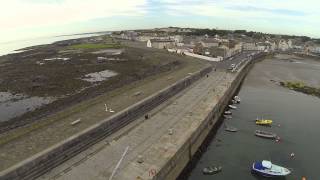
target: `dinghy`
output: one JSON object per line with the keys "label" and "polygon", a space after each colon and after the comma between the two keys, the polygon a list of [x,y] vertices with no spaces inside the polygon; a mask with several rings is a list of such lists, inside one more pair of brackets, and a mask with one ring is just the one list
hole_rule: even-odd
{"label": "dinghy", "polygon": [[233,109],[237,109],[237,107],[233,105],[228,105],[229,108]]}
{"label": "dinghy", "polygon": [[226,128],[225,126],[225,131],[232,132],[236,132],[239,130],[237,128],[228,126]]}
{"label": "dinghy", "polygon": [[274,133],[260,130],[256,130],[255,133],[256,136],[270,139],[276,139],[277,137],[278,136]]}
{"label": "dinghy", "polygon": [[210,167],[205,167],[203,170],[203,174],[208,175],[216,174],[217,173],[222,171],[222,167],[220,166],[216,167],[208,166]]}

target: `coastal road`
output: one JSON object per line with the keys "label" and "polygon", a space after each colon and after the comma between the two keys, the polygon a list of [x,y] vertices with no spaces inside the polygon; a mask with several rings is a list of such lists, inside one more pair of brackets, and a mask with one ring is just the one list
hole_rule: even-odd
{"label": "coastal road", "polygon": [[240,54],[238,54],[230,58],[228,58],[220,62],[213,62],[213,64],[217,67],[215,68],[220,69],[226,70],[232,65],[230,64],[234,64],[236,65],[240,63],[240,62],[244,60],[248,60],[248,55],[253,54],[251,53],[256,53],[252,51],[244,51]]}

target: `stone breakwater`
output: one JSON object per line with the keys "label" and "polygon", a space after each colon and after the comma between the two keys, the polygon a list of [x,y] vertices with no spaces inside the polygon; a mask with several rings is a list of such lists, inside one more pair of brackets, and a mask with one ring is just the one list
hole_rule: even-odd
{"label": "stone breakwater", "polygon": [[158,173],[151,179],[158,180],[172,180],[176,179],[183,173],[185,168],[189,168],[186,166],[192,161],[194,156],[202,144],[218,122],[218,121],[224,110],[234,95],[244,79],[255,63],[265,57],[268,54],[262,53],[253,56],[251,61],[245,62],[241,68],[237,71],[231,79],[227,79],[225,88],[223,90],[223,95],[219,97],[217,102],[208,103],[207,107],[201,109],[205,109],[205,112],[200,109],[202,119],[199,121],[202,121],[195,126],[197,127],[192,127],[192,131],[189,129],[184,130],[189,133],[184,134],[184,140],[179,142],[179,146],[176,151],[164,164],[160,167]]}

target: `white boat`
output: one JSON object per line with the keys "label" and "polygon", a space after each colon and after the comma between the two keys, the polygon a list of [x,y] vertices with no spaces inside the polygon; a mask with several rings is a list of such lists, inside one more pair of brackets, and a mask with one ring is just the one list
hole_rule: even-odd
{"label": "white boat", "polygon": [[271,161],[264,160],[262,161],[254,162],[252,166],[252,170],[253,172],[266,177],[282,177],[287,175],[291,173],[291,171],[284,167],[282,167],[278,165],[272,164]]}
{"label": "white boat", "polygon": [[233,109],[237,109],[237,107],[233,105],[228,105],[229,108]]}
{"label": "white boat", "polygon": [[222,167],[220,166],[216,167],[208,166],[210,167],[205,167],[203,170],[203,174],[208,175],[210,175],[218,173],[222,171]]}
{"label": "white boat", "polygon": [[255,133],[256,136],[266,138],[272,139],[276,139],[277,137],[278,136],[274,133],[260,130],[256,130]]}
{"label": "white boat", "polygon": [[239,96],[234,96],[233,100],[234,99],[238,104],[239,102],[240,104],[241,100]]}
{"label": "white boat", "polygon": [[237,128],[228,126],[226,128],[225,126],[225,131],[232,132],[236,132],[239,130]]}
{"label": "white boat", "polygon": [[230,111],[226,111],[225,110],[224,115],[231,115],[233,113]]}
{"label": "white boat", "polygon": [[224,115],[222,116],[226,119],[232,119],[232,116],[230,115]]}

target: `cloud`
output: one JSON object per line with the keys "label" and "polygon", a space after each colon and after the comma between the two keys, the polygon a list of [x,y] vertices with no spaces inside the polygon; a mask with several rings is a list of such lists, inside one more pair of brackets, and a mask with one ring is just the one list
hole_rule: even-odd
{"label": "cloud", "polygon": [[282,1],[274,0],[230,0],[226,1],[220,0],[205,0],[201,1],[197,0],[189,0],[185,1],[181,0],[164,0],[163,2],[166,7],[167,13],[171,15],[177,15],[181,16],[186,15],[195,15],[213,17],[240,18],[280,18],[290,20],[298,20],[303,18],[308,21],[312,22],[316,22],[320,16],[320,14],[317,7],[320,7],[320,1],[312,0],[307,1],[293,0],[280,0]]}
{"label": "cloud", "polygon": [[[320,12],[317,7],[320,7],[320,0],[280,0],[218,0],[161,0],[162,4],[165,8],[164,12],[170,16],[174,16],[178,18],[192,19],[188,25],[196,24],[201,21],[202,23],[202,27],[216,27],[232,29],[237,29],[241,28],[244,29],[264,32],[303,35],[318,37],[320,36],[318,30],[319,26]],[[205,21],[208,23],[203,23]]]}
{"label": "cloud", "polygon": [[23,0],[10,0],[0,5],[0,21],[2,30],[5,29],[10,29],[46,26],[51,25],[58,25],[71,23],[85,21],[93,19],[115,16],[138,16],[146,13],[145,8],[146,0],[72,0]]}
{"label": "cloud", "polygon": [[202,27],[237,28],[249,29],[258,31],[285,32],[298,34],[315,35],[319,36],[319,26],[320,12],[318,8],[320,4],[319,0],[226,0],[3,0],[0,9],[0,40],[1,42],[51,35],[113,29],[150,27],[180,24],[195,27]]}
{"label": "cloud", "polygon": [[306,13],[301,11],[285,9],[276,9],[264,8],[252,6],[232,6],[227,9],[239,11],[243,11],[264,12],[274,14],[280,15],[295,16],[304,16],[308,14]]}

